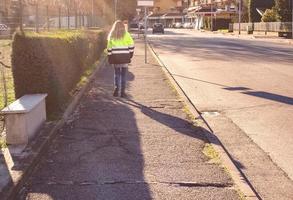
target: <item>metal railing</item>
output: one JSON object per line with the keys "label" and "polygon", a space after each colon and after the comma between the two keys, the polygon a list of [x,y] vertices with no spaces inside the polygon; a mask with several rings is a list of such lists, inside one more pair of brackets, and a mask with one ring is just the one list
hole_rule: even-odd
{"label": "metal railing", "polygon": [[[6,105],[7,107],[8,101],[8,97],[7,82],[6,69],[10,67],[8,66],[1,61],[0,62],[0,98],[0,110],[2,110]],[[4,116],[1,116],[0,114],[0,132],[1,134],[4,128]]]}
{"label": "metal railing", "polygon": [[[257,23],[241,23],[240,26],[241,31],[247,31],[249,26],[253,31],[268,32],[284,32],[291,33],[292,31],[292,22],[261,22]],[[239,25],[238,23],[234,23],[233,26],[233,31],[238,31],[239,29]]]}
{"label": "metal railing", "polygon": [[[33,30],[37,32],[42,31],[47,31],[59,29],[78,29],[84,27],[101,27],[106,25],[109,21],[105,13],[97,12],[97,9],[100,9],[98,5],[92,5],[88,3],[92,0],[65,1],[61,0],[60,1],[54,0],[19,0],[14,2],[19,2],[14,5],[15,9],[10,8],[14,6],[7,4],[5,8],[0,7],[0,38],[13,34],[16,29],[27,30]],[[72,2],[67,5],[67,3],[63,4],[61,3],[51,4],[48,2]],[[2,29],[5,25],[7,30]],[[78,4],[73,2],[79,2]]]}

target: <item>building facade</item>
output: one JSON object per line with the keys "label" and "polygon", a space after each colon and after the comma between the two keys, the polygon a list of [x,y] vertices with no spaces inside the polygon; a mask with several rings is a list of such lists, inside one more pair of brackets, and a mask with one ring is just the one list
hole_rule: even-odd
{"label": "building facade", "polygon": [[7,21],[7,17],[9,13],[9,10],[11,1],[9,0],[0,0],[0,23],[5,23]]}
{"label": "building facade", "polygon": [[176,23],[176,22],[185,23],[185,22],[192,23],[195,29],[202,29],[202,28],[215,30],[222,29],[228,29],[229,25],[232,21],[232,19],[237,13],[236,0],[154,0],[154,6],[151,10],[153,14],[149,18],[150,25],[156,22],[162,22],[166,27],[170,27]]}
{"label": "building facade", "polygon": [[179,12],[181,10],[182,6],[182,1],[180,0],[155,0],[154,3],[154,5],[153,12],[157,14],[164,14],[170,12]]}
{"label": "building facade", "polygon": [[228,29],[233,17],[237,14],[236,0],[190,0],[189,5],[189,7],[187,13],[187,17],[190,21],[194,23],[195,30],[196,29],[203,29],[201,28],[209,29],[214,31],[220,29]]}
{"label": "building facade", "polygon": [[189,5],[189,1],[187,0],[154,0],[154,6],[151,10],[153,14],[148,18],[150,23],[150,27],[153,23],[158,22],[164,23],[165,27],[169,27],[173,24],[177,22],[184,22],[184,9],[187,9]]}

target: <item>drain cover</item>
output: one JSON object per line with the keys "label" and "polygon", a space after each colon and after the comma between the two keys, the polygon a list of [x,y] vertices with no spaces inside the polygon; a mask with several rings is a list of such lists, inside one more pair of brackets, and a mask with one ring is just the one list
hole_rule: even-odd
{"label": "drain cover", "polygon": [[220,113],[216,111],[205,111],[200,113],[204,116],[209,116],[214,117],[220,115]]}

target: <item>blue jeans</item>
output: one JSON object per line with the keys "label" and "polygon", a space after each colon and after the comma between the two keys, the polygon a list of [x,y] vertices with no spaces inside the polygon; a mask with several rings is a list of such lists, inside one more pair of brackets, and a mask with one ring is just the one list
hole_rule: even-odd
{"label": "blue jeans", "polygon": [[120,89],[121,87],[121,91],[124,92],[125,92],[126,84],[126,80],[127,64],[126,66],[124,65],[114,65],[114,69],[115,71],[114,76],[114,80],[115,88]]}

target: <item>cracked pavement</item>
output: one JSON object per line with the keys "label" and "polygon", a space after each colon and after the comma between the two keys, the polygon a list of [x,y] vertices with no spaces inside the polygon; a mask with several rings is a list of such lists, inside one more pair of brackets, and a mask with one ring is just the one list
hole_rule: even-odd
{"label": "cracked pavement", "polygon": [[144,64],[143,44],[137,40],[135,56],[133,60],[133,64],[129,67],[127,92],[129,97],[125,99],[112,97],[113,83],[113,69],[109,65],[101,68],[95,80],[81,101],[71,120],[61,130],[30,179],[20,193],[17,199],[38,200],[57,200],[63,199],[78,200],[105,199],[109,200],[156,199],[174,199],[178,200],[197,199],[238,200],[239,196],[230,177],[221,166],[211,163],[202,151],[207,141],[201,128],[194,126],[184,111],[184,106],[182,101],[170,86],[165,75],[153,58],[149,56],[149,64]]}

